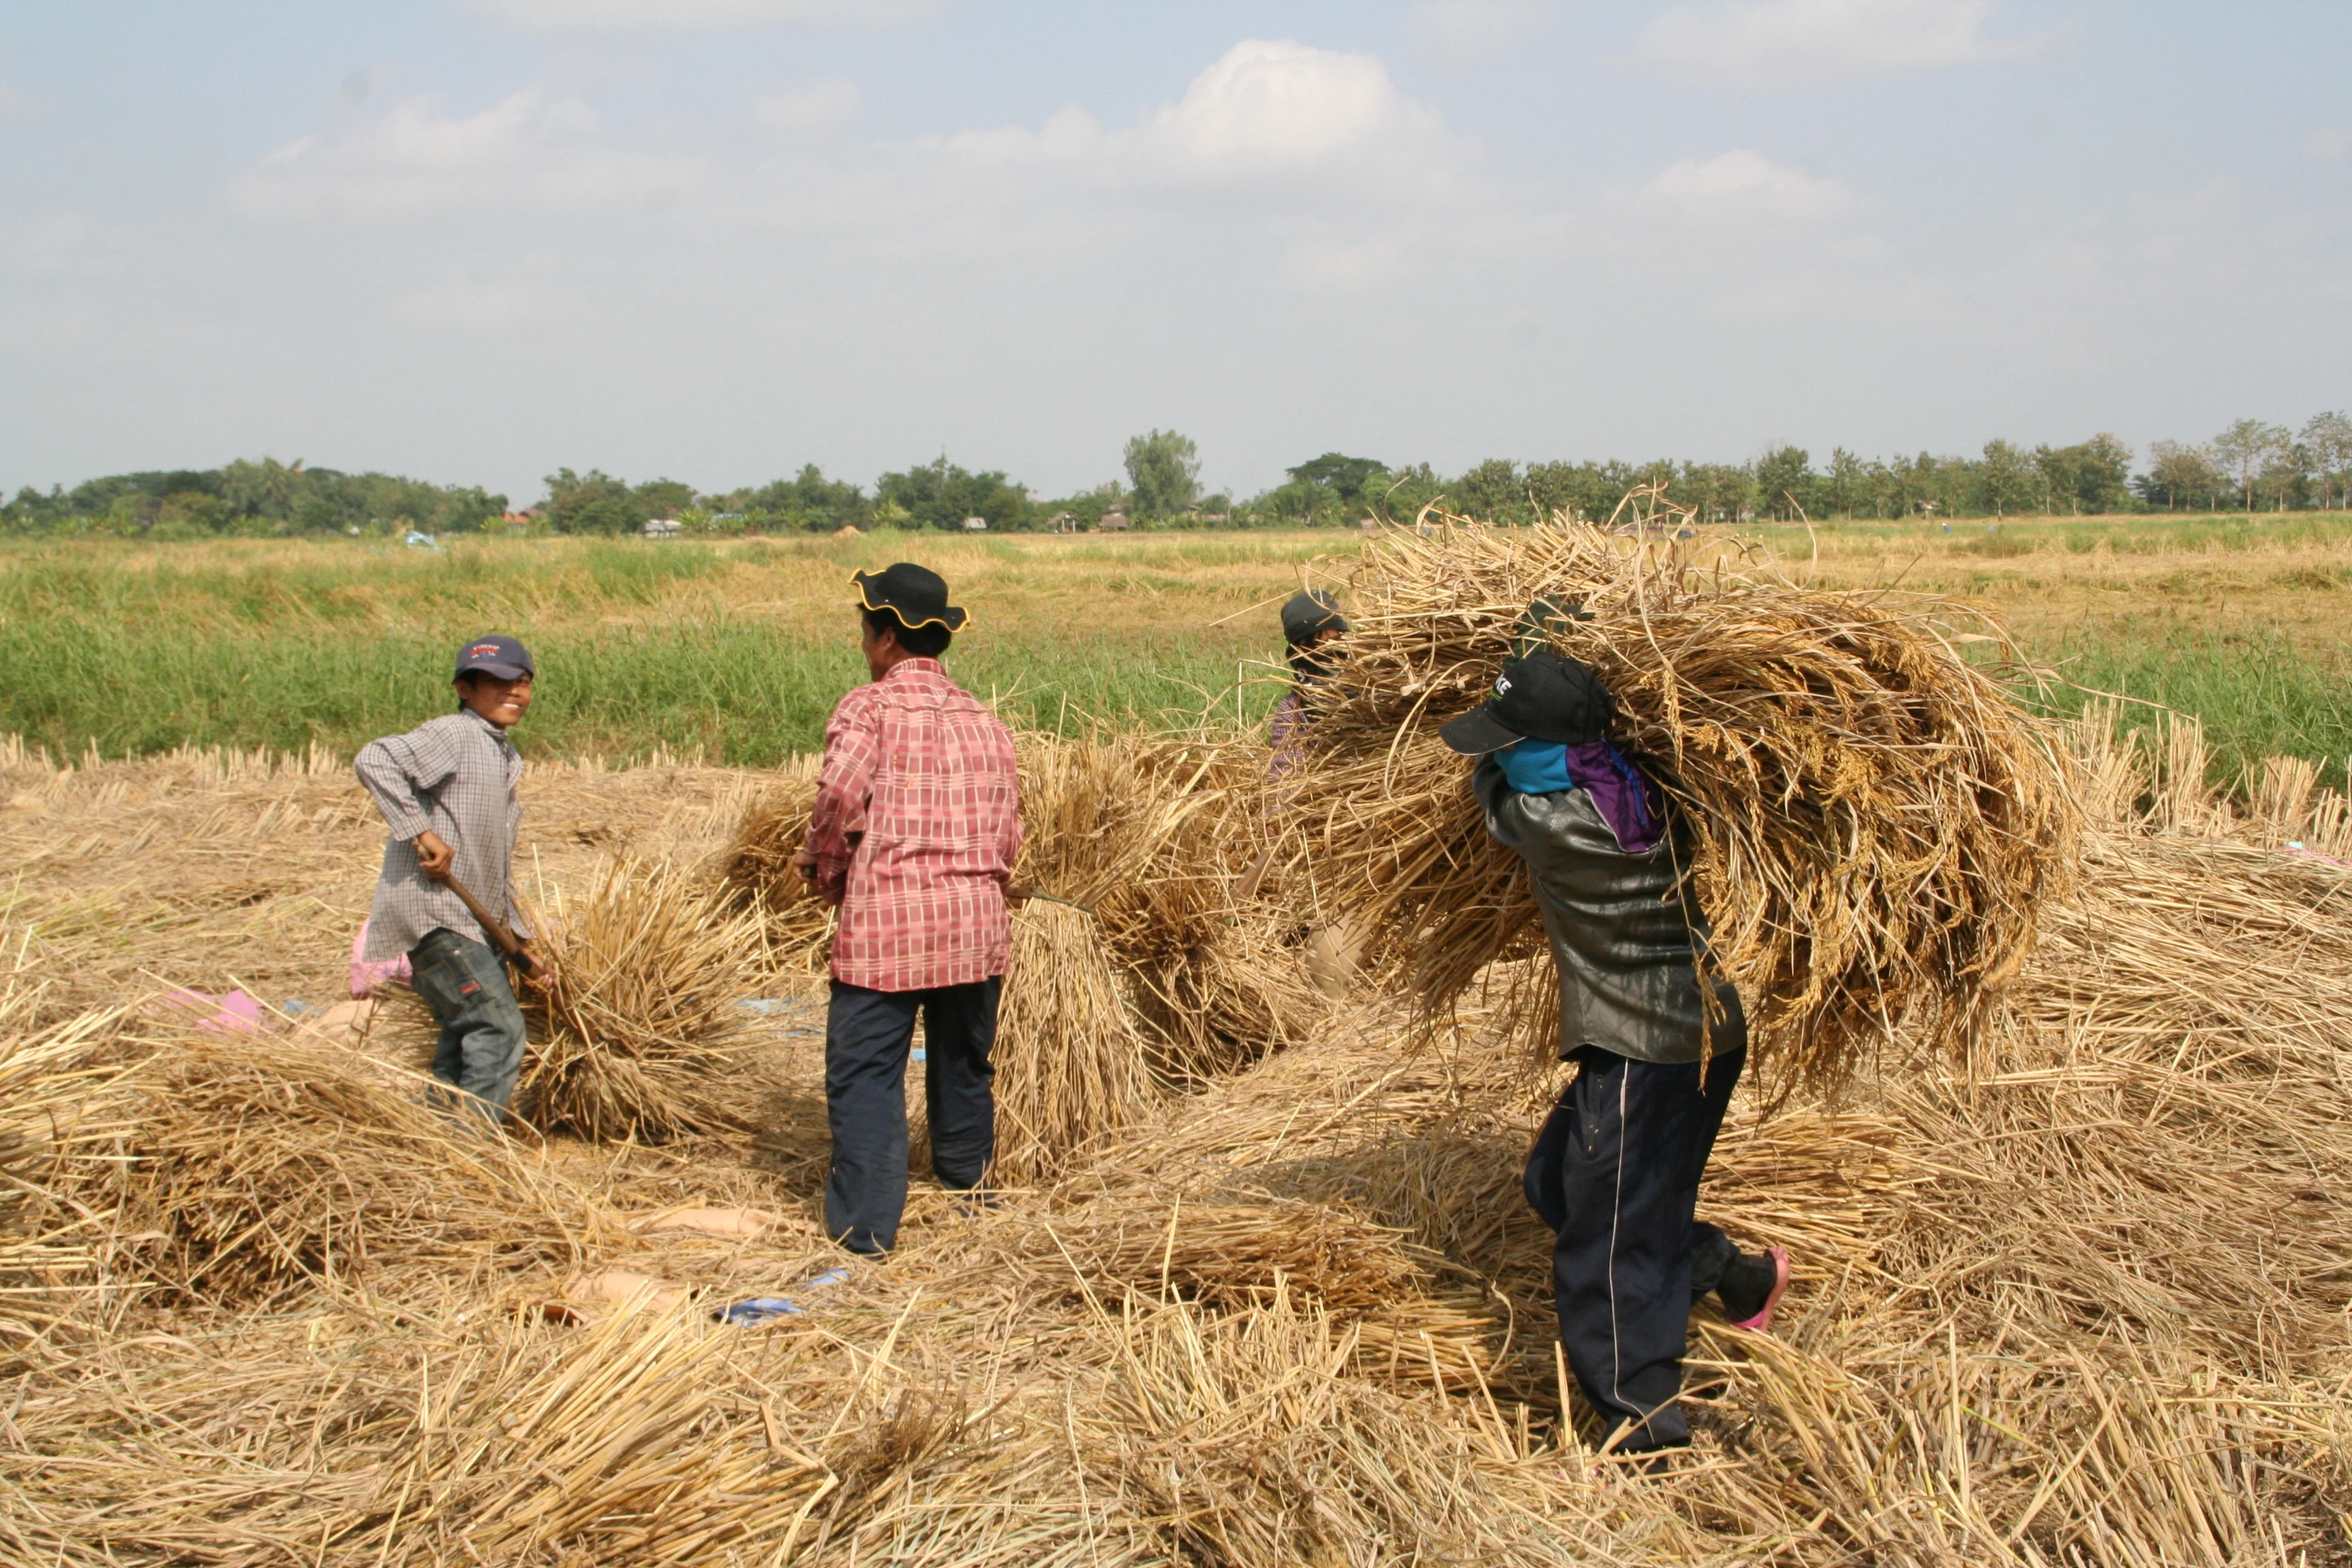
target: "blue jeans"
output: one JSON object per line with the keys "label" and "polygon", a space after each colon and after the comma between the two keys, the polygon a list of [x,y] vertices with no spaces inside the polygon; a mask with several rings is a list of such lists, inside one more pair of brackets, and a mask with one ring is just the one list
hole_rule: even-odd
{"label": "blue jeans", "polygon": [[503,1119],[525,1058],[525,1023],[501,958],[489,947],[441,927],[428,933],[410,952],[414,989],[424,999],[440,1028],[432,1068],[434,1078],[460,1090],[458,1103],[498,1125]]}
{"label": "blue jeans", "polygon": [[923,1015],[927,1041],[926,1089],[934,1174],[950,1190],[970,1191],[981,1185],[994,1151],[992,1049],[1002,979],[919,992],[888,993],[833,982],[826,1040],[826,1089],[833,1144],[825,1193],[826,1233],[851,1251],[867,1254],[886,1252],[894,1245],[908,1194],[909,1155],[904,1080],[918,1010]]}

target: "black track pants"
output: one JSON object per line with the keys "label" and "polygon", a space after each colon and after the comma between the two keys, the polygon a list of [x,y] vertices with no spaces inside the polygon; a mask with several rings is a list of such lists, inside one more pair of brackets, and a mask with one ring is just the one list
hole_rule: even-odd
{"label": "black track pants", "polygon": [[926,1029],[926,1089],[934,1173],[948,1187],[967,1191],[980,1185],[993,1153],[992,1047],[1001,980],[919,992],[885,992],[833,982],[827,1023],[826,1082],[832,1152],[825,1192],[826,1233],[855,1252],[877,1253],[893,1247],[908,1186],[908,1143],[904,1080],[918,1009]]}
{"label": "black track pants", "polygon": [[[1688,1442],[1688,1421],[1673,1402],[1679,1392],[1690,1305],[1696,1295],[1715,1284],[1733,1253],[1715,1227],[1693,1225],[1697,1187],[1744,1059],[1744,1051],[1717,1055],[1701,1074],[1699,1064],[1654,1065],[1586,1047],[1580,1070],[1546,1122],[1531,1152],[1524,1180],[1528,1201],[1557,1234],[1553,1274],[1562,1343],[1569,1367],[1611,1433],[1628,1426],[1619,1451],[1638,1451]],[[1694,1281],[1695,1260],[1715,1277]]]}

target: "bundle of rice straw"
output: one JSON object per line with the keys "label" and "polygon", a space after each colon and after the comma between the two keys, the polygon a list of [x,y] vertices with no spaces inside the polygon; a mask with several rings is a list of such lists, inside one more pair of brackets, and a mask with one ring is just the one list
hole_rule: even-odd
{"label": "bundle of rice straw", "polygon": [[1779,1088],[1834,1086],[1898,1030],[1933,1047],[1953,1049],[1979,1034],[1990,995],[2027,957],[2040,905],[2068,878],[2075,816],[2052,734],[1958,651],[1962,639],[2006,646],[1998,627],[1958,600],[1804,587],[1757,563],[1701,567],[1695,546],[1617,540],[1605,529],[1564,521],[1506,531],[1445,516],[1427,537],[1399,530],[1362,546],[1345,669],[1326,692],[1316,743],[1289,795],[1328,900],[1358,907],[1373,930],[1374,959],[1400,976],[1427,1016],[1440,1018],[1494,961],[1538,955],[1543,983],[1525,986],[1517,1026],[1540,1048],[1553,986],[1533,898],[1517,858],[1490,840],[1466,784],[1470,766],[1444,747],[1437,724],[1485,700],[1538,596],[1580,605],[1587,618],[1548,617],[1548,645],[1593,667],[1618,699],[1616,740],[1647,766],[1689,822],[1701,903],[1716,929],[1712,962],[1738,986],[1751,1022],[1757,1066],[1775,1071]]}
{"label": "bundle of rice straw", "polygon": [[341,1279],[386,1263],[435,1259],[515,1267],[576,1260],[595,1213],[513,1144],[459,1121],[423,1080],[310,1034],[256,1039],[193,1032],[157,1039],[134,1076],[128,1162],[79,1195],[95,1205],[101,1193],[119,1203],[131,1231],[122,1242],[142,1270],[184,1297],[229,1303],[268,1303],[317,1279]]}
{"label": "bundle of rice straw", "polygon": [[540,946],[554,975],[548,991],[520,992],[535,1042],[514,1099],[517,1110],[533,1124],[595,1141],[654,1142],[738,1126],[728,1072],[742,1048],[749,1015],[738,1005],[750,992],[760,938],[756,913],[728,910],[682,868],[670,863],[625,858],[609,862],[583,896],[559,899],[547,912]]}
{"label": "bundle of rice straw", "polygon": [[1001,1184],[1028,1184],[1052,1179],[1087,1144],[1141,1121],[1158,1101],[1143,1040],[1122,994],[1120,980],[1095,918],[1084,910],[1034,900],[1014,915],[1012,956],[1003,989],[994,1052],[997,1143],[992,1175]]}
{"label": "bundle of rice straw", "polygon": [[128,1068],[103,1050],[118,1015],[93,1011],[55,1020],[40,1020],[41,987],[0,985],[0,1277],[44,1278],[86,1269],[97,1261],[96,1245],[110,1214],[95,1211],[65,1194],[105,1164],[119,1130],[120,1082]]}
{"label": "bundle of rice straw", "polygon": [[791,863],[806,836],[820,758],[795,756],[778,768],[779,782],[747,808],[719,868],[721,899],[729,907],[757,911],[769,968],[807,973],[821,973],[834,926],[834,912],[793,869]]}
{"label": "bundle of rice straw", "polygon": [[1261,847],[1263,758],[1198,737],[1097,734],[1076,742],[1031,734],[1021,737],[1024,844],[1015,879],[1020,884],[1091,905],[1123,974],[1149,1044],[1153,1071],[1168,1083],[1191,1084],[1234,1071],[1293,1037],[1300,1025],[1302,980],[1288,954],[1276,952],[1281,912],[1245,907],[1234,888]]}

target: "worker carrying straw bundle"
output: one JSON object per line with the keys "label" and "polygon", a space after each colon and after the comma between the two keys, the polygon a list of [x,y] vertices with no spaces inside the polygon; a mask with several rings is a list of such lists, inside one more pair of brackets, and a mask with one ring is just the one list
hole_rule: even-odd
{"label": "worker carrying straw bundle", "polygon": [[1713,1290],[1739,1326],[1764,1329],[1790,1279],[1785,1251],[1744,1256],[1715,1226],[1693,1221],[1698,1184],[1747,1053],[1746,1018],[1731,984],[1702,982],[1697,962],[1708,929],[1677,863],[1688,860],[1686,837],[1662,791],[1605,737],[1615,703],[1599,677],[1575,658],[1540,651],[1505,666],[1486,703],[1444,724],[1439,733],[1453,751],[1479,759],[1471,782],[1490,833],[1525,863],[1559,974],[1561,1056],[1580,1065],[1533,1147],[1523,1179],[1528,1201],[1556,1234],[1552,1275],[1564,1356],[1619,1453],[1686,1445],[1688,1422],[1676,1405],[1690,1304]]}
{"label": "worker carrying straw bundle", "polygon": [[456,1091],[463,1107],[495,1125],[502,1121],[524,1061],[526,1025],[500,957],[505,950],[529,977],[540,975],[539,960],[517,937],[530,937],[514,897],[510,863],[521,816],[517,793],[523,763],[507,733],[530,707],[536,665],[524,645],[511,637],[486,635],[459,650],[454,680],[458,708],[405,734],[373,741],[355,758],[355,770],[388,823],[390,834],[359,961],[369,964],[407,956],[414,987],[440,1026],[431,1072]]}
{"label": "worker carrying straw bundle", "polygon": [[1007,890],[1022,840],[1015,744],[1003,721],[950,679],[940,659],[969,620],[935,572],[902,562],[880,573],[856,573],[863,651],[873,680],[843,697],[826,727],[824,757],[806,838],[793,863],[821,897],[838,907],[826,1039],[826,1089],[833,1145],[824,1198],[826,1232],[853,1252],[883,1253],[894,1246],[907,1195],[909,1156],[903,1080],[919,1010],[927,1034],[926,1087],[934,1174],[951,1190],[979,1187],[994,1152],[991,1053],[1011,941]]}

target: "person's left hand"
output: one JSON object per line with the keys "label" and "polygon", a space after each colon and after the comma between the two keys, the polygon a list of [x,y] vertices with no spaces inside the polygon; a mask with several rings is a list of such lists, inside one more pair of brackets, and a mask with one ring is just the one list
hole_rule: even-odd
{"label": "person's left hand", "polygon": [[538,949],[535,942],[524,942],[520,951],[526,963],[520,974],[524,984],[543,995],[551,990],[554,977],[551,967]]}

